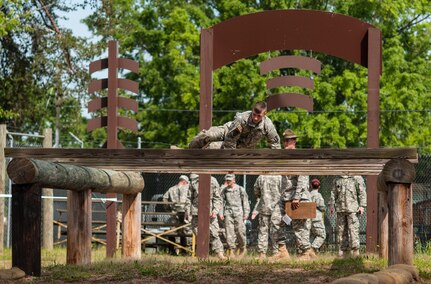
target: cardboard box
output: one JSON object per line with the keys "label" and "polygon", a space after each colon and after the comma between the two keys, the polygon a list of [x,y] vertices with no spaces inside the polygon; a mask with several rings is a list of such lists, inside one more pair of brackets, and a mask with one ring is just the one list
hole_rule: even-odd
{"label": "cardboard box", "polygon": [[301,202],[300,201],[299,206],[297,209],[293,210],[291,206],[291,201],[287,201],[285,204],[285,213],[292,219],[311,219],[316,217],[316,202]]}

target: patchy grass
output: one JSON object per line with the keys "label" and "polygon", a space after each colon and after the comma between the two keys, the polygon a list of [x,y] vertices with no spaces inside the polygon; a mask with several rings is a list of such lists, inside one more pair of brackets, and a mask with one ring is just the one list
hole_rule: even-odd
{"label": "patchy grass", "polygon": [[[66,265],[53,260],[56,253],[52,253],[52,264],[43,267],[43,272],[40,278],[31,278],[27,280],[34,283],[54,282],[59,283],[82,282],[87,283],[103,283],[107,282],[114,283],[141,283],[145,282],[154,283],[268,283],[328,283],[336,279],[357,273],[371,273],[383,269],[387,265],[385,261],[373,256],[364,256],[351,259],[339,259],[330,254],[325,254],[313,261],[292,261],[278,262],[260,261],[251,256],[238,260],[220,261],[214,258],[201,261],[195,258],[163,255],[143,255],[140,260],[125,261],[120,259],[97,261],[93,253],[93,264],[81,266],[75,265]],[[431,256],[424,254],[415,255],[415,265],[420,270],[420,274],[425,283],[431,283]],[[100,255],[103,260],[104,254],[104,249]]]}

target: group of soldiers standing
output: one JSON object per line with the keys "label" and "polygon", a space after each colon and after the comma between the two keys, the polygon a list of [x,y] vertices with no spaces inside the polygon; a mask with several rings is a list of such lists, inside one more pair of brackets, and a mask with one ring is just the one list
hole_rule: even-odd
{"label": "group of soldiers standing", "polygon": [[[319,179],[313,179],[309,184],[309,176],[297,175],[262,175],[257,178],[254,188],[254,192],[257,202],[250,219],[258,218],[259,222],[258,237],[258,248],[259,258],[266,258],[269,250],[269,242],[274,249],[271,258],[276,260],[291,258],[286,248],[286,227],[290,222],[294,232],[299,259],[310,259],[315,257],[326,237],[325,227],[323,221],[323,213],[326,208],[325,203],[319,191],[320,183]],[[211,177],[210,243],[212,249],[220,259],[225,259],[224,248],[219,236],[219,219],[225,223],[227,250],[229,256],[243,256],[246,252],[246,231],[245,222],[248,218],[250,211],[250,207],[247,194],[244,188],[235,183],[235,174],[226,174],[221,188],[215,178]],[[213,148],[218,149],[255,148],[262,138],[266,138],[268,146],[273,149],[281,149],[280,138],[271,120],[266,116],[267,107],[265,102],[257,102],[251,111],[237,114],[234,120],[223,125],[204,130],[194,137],[189,146],[191,148]],[[363,214],[366,203],[365,185],[361,176],[343,176],[335,178],[329,204],[331,213],[337,211],[337,240],[339,244],[339,256],[347,256],[349,250],[354,257],[359,254],[359,223],[357,214]],[[185,176],[180,176],[180,182],[173,191],[179,190],[183,187],[181,194],[169,194],[172,188],[165,194],[164,200],[177,202],[183,204],[186,222],[190,221],[193,233],[197,234],[198,211],[197,204],[198,200],[199,178],[197,174],[191,174],[189,179]],[[293,209],[297,209],[304,202],[316,202],[316,217],[312,219],[290,219],[284,211],[284,205],[289,200]],[[288,129],[283,133],[283,149],[290,150],[295,149],[297,136],[292,130]],[[187,183],[188,187],[180,185],[183,180]],[[314,241],[310,242],[310,233]]]}

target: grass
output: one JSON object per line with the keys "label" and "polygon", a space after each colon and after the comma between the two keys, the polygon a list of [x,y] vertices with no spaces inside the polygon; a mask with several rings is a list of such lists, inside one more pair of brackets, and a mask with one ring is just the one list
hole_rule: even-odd
{"label": "grass", "polygon": [[[65,265],[67,251],[63,248],[56,248],[51,251],[42,251],[42,263],[43,269],[41,277],[28,278],[25,282],[36,283],[65,283],[82,282],[87,283],[92,282],[103,283],[107,282],[114,283],[127,283],[135,281],[155,283],[223,283],[227,282],[242,283],[327,283],[339,278],[358,273],[371,273],[387,267],[387,262],[372,255],[364,255],[358,258],[346,259],[339,259],[330,253],[321,254],[318,260],[310,261],[296,261],[294,256],[291,261],[283,262],[258,261],[252,255],[239,260],[220,261],[211,257],[207,260],[200,261],[196,258],[167,255],[163,254],[143,255],[140,260],[121,260],[119,256],[110,260],[105,259],[105,247],[92,249],[92,265]],[[428,251],[415,253],[414,263],[419,270],[424,283],[431,283],[431,256]],[[5,266],[11,255],[10,250],[6,250],[0,256]]]}

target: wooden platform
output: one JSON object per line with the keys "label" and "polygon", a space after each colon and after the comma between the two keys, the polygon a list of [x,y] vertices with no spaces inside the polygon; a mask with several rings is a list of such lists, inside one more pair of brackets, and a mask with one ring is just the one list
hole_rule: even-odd
{"label": "wooden platform", "polygon": [[13,158],[24,157],[85,166],[109,169],[145,172],[150,173],[183,173],[224,174],[229,173],[258,175],[262,174],[317,175],[378,175],[387,161],[394,159],[406,159],[413,163],[417,163],[418,159],[417,150],[413,148],[395,148],[373,149],[362,148],[346,149],[297,149],[293,150],[273,149],[236,149],[232,150],[206,149],[125,149],[118,150],[109,149],[81,149],[5,148],[5,156]]}

